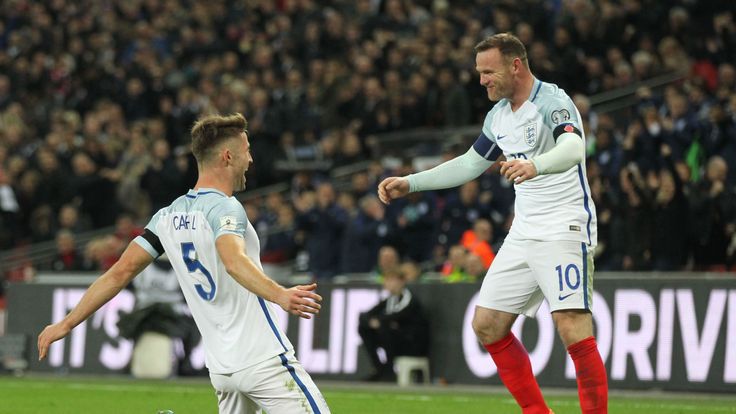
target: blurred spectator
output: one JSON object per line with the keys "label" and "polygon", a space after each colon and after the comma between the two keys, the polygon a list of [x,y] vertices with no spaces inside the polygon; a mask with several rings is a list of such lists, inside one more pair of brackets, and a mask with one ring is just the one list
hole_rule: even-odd
{"label": "blurred spectator", "polygon": [[60,165],[57,155],[49,149],[41,147],[36,153],[36,161],[41,175],[36,193],[39,197],[38,204],[46,204],[56,211],[64,204],[70,201],[75,193],[69,191],[71,184],[71,177],[67,171]]}
{"label": "blurred spectator", "polygon": [[277,207],[276,214],[276,221],[269,229],[268,237],[260,239],[265,241],[261,251],[261,261],[264,263],[283,263],[294,258],[296,249],[295,238],[295,226],[294,221],[295,215],[293,209],[288,205],[281,204]]}
{"label": "blurred spectator", "polygon": [[121,213],[115,220],[114,236],[124,245],[126,245],[138,236],[143,234],[144,230],[142,226],[137,226],[132,215],[128,213]]}
{"label": "blurred spectator", "polygon": [[383,246],[379,249],[376,268],[375,270],[380,279],[387,273],[400,271],[399,269],[401,265],[399,253],[393,246]]}
{"label": "blurred spectator", "polygon": [[460,243],[470,254],[479,257],[484,268],[488,269],[495,257],[495,253],[490,244],[493,237],[493,228],[490,221],[482,218],[473,223],[472,229],[464,231]]}
{"label": "blurred spectator", "polygon": [[118,205],[115,196],[115,184],[104,171],[98,171],[98,167],[92,159],[85,152],[78,152],[72,157],[73,174],[70,179],[71,185],[73,190],[74,198],[79,205],[80,212],[90,219],[95,228],[105,227],[113,224],[118,210]]}
{"label": "blurred spectator", "polygon": [[47,205],[43,205],[32,211],[29,220],[29,228],[31,236],[31,240],[36,243],[51,240],[53,239],[55,232],[55,225],[52,208]]}
{"label": "blurred spectator", "polygon": [[380,248],[390,239],[394,230],[385,216],[385,208],[375,195],[367,195],[360,199],[358,214],[350,220],[346,228],[341,248],[341,272],[348,273],[369,272],[374,268]]}
{"label": "blurred spectator", "polygon": [[185,193],[187,189],[187,184],[183,183],[181,171],[177,167],[175,160],[172,156],[168,142],[161,138],[153,142],[151,156],[151,160],[148,168],[141,177],[140,182],[140,186],[149,196],[152,214],[169,204],[177,197]]}
{"label": "blurred spectator", "polygon": [[660,171],[654,189],[652,236],[652,270],[665,271],[674,271],[683,270],[686,264],[687,256],[688,233],[682,230],[684,224],[689,222],[689,208],[687,199],[684,192],[684,185],[675,168],[669,147],[665,143],[662,147],[662,155],[666,166]]}
{"label": "blurred spectator", "polygon": [[323,182],[317,188],[315,200],[302,203],[298,203],[296,207],[299,212],[297,219],[297,226],[298,230],[305,232],[305,246],[309,259],[309,269],[317,279],[330,278],[335,275],[340,267],[340,249],[336,247],[341,243],[347,220],[347,213],[335,203],[335,193],[332,183]]}
{"label": "blurred spectator", "polygon": [[125,245],[122,241],[113,235],[103,236],[91,240],[86,246],[84,256],[84,267],[89,270],[104,271],[108,270],[119,258]]}
{"label": "blurred spectator", "polygon": [[465,282],[470,280],[469,276],[465,273],[464,267],[468,253],[462,245],[455,245],[450,247],[447,258],[440,271],[443,277],[443,281],[448,283]]}
{"label": "blurred spectator", "polygon": [[487,217],[487,212],[485,207],[479,202],[479,183],[476,181],[470,181],[460,187],[457,196],[449,199],[443,211],[441,221],[441,231],[444,238],[443,244],[452,245],[458,243],[463,233],[472,227],[473,223],[480,217]]}
{"label": "blurred spectator", "polygon": [[4,250],[10,248],[16,242],[15,237],[18,232],[17,228],[19,225],[20,207],[15,192],[7,175],[0,165],[0,250]]}
{"label": "blurred spectator", "polygon": [[410,194],[406,197],[391,204],[388,208],[389,212],[394,216],[397,237],[401,252],[410,259],[421,264],[430,259],[433,247],[436,243],[437,225],[436,201],[431,193],[418,192]]}
{"label": "blurred spectator", "polygon": [[[373,373],[366,379],[370,381],[395,381],[393,362],[395,357],[404,355],[413,356],[427,356],[429,341],[429,325],[420,302],[406,287],[406,282],[403,275],[397,269],[384,274],[383,287],[390,294],[387,298],[379,302],[375,307],[360,315],[358,330],[369,358],[373,367]],[[385,351],[385,361],[381,360],[378,353],[379,346]]]}
{"label": "blurred spectator", "polygon": [[616,268],[623,270],[648,270],[650,266],[651,250],[652,219],[651,214],[651,195],[646,187],[644,178],[636,164],[632,163],[620,171],[619,181],[621,192],[617,208],[617,223],[611,233],[616,238],[609,247],[617,253],[618,258]]}
{"label": "blurred spectator", "polygon": [[73,233],[68,230],[60,230],[56,236],[56,253],[50,264],[49,269],[57,272],[72,271],[79,271],[84,270],[84,259],[82,254],[77,250],[76,241]]}
{"label": "blurred spectator", "polygon": [[72,204],[66,204],[61,207],[58,216],[58,226],[59,230],[67,230],[76,234],[89,230],[91,226],[79,217],[79,210]]}
{"label": "blurred spectator", "polygon": [[727,248],[733,235],[736,231],[736,195],[733,188],[726,186],[726,178],[728,174],[728,167],[722,157],[714,156],[709,159],[704,180],[695,187],[691,199],[692,232],[694,243],[693,249],[695,268],[699,270],[725,270]]}
{"label": "blurred spectator", "polygon": [[489,267],[485,265],[483,258],[474,253],[470,253],[465,257],[464,268],[465,272],[468,277],[468,282],[475,282],[481,280],[484,278]]}
{"label": "blurred spectator", "polygon": [[409,284],[414,283],[420,281],[422,270],[419,265],[414,262],[410,260],[407,260],[402,262],[399,266],[399,271],[403,276],[405,281]]}

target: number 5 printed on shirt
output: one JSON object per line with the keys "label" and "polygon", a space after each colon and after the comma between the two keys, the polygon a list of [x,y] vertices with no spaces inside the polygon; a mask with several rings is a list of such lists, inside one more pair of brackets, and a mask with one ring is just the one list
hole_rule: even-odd
{"label": "number 5 printed on shirt", "polygon": [[182,258],[189,272],[193,273],[197,271],[201,272],[207,279],[211,287],[211,291],[206,291],[202,284],[195,284],[196,290],[200,297],[207,301],[211,301],[214,297],[216,292],[216,285],[210,273],[197,258],[196,251],[193,242],[181,242]]}

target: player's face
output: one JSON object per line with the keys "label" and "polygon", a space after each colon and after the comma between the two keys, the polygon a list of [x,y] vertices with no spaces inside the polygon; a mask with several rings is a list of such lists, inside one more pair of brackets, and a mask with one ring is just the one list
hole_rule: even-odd
{"label": "player's face", "polygon": [[238,171],[235,180],[234,191],[241,191],[245,190],[246,184],[246,173],[253,161],[253,159],[250,150],[250,146],[247,134],[244,132],[241,134],[240,149],[237,153],[237,160],[235,164]]}
{"label": "player's face", "polygon": [[480,83],[487,89],[488,98],[492,101],[498,101],[504,98],[510,98],[512,95],[512,81],[511,66],[502,56],[497,48],[493,48],[485,51],[479,52],[476,56],[476,69],[480,75]]}

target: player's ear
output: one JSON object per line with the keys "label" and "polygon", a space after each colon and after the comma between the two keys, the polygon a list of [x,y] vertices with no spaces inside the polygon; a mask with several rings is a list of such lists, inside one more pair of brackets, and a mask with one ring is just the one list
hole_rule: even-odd
{"label": "player's ear", "polygon": [[517,57],[512,60],[512,69],[516,70],[514,71],[520,70],[522,63],[520,59],[520,58]]}
{"label": "player's ear", "polygon": [[233,160],[233,154],[229,147],[224,145],[221,151],[221,158],[224,162],[226,166],[232,164]]}

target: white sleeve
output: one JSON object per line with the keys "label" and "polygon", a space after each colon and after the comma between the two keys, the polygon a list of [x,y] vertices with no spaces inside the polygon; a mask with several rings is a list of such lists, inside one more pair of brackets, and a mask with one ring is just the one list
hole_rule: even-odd
{"label": "white sleeve", "polygon": [[531,159],[535,166],[539,175],[558,173],[564,172],[583,161],[584,153],[584,146],[581,137],[573,133],[563,133],[557,139],[555,146],[550,150],[545,153]]}
{"label": "white sleeve", "polygon": [[407,176],[410,187],[410,192],[441,189],[459,186],[478,177],[489,167],[493,164],[493,161],[487,160],[480,155],[471,147],[466,153],[443,163],[431,169],[418,173]]}

